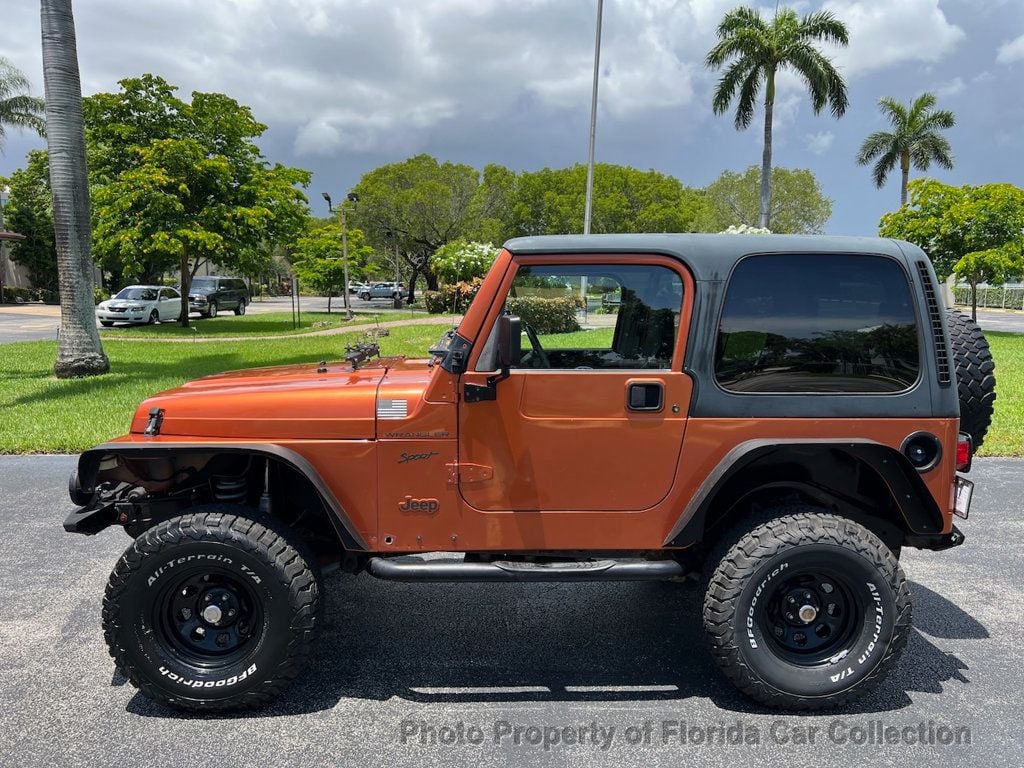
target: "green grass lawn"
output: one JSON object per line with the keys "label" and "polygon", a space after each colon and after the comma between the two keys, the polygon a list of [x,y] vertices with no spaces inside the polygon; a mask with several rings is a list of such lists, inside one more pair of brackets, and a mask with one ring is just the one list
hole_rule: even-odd
{"label": "green grass lawn", "polygon": [[[202,343],[158,344],[105,340],[104,348],[111,360],[112,374],[87,379],[59,380],[51,375],[57,344],[51,341],[26,342],[0,345],[0,453],[55,452],[77,452],[126,432],[138,403],[149,396],[194,378],[228,370],[292,363],[315,363],[322,359],[337,360],[343,357],[345,345],[361,338],[361,334],[340,334],[331,336],[266,340],[257,343],[239,341]],[[380,341],[383,354],[403,354],[422,358],[450,324],[395,327]]]}
{"label": "green grass lawn", "polygon": [[[150,395],[197,377],[227,370],[260,366],[341,359],[345,345],[358,338],[358,334],[340,334],[321,337],[289,337],[258,342],[211,342],[199,344],[149,344],[105,339],[105,349],[111,360],[113,372],[107,376],[76,380],[56,380],[51,373],[57,345],[51,340],[0,345],[0,453],[53,452],[77,452],[125,432],[139,402]],[[1024,335],[987,332],[997,362],[998,396],[993,424],[979,455],[1024,456]],[[382,353],[422,357],[450,325],[443,323],[392,328],[390,336],[381,339]],[[612,329],[604,328],[544,337],[549,348],[609,348]],[[240,318],[224,319],[230,324]]]}
{"label": "green grass lawn", "polygon": [[341,327],[347,324],[358,325],[373,323],[377,315],[383,321],[424,317],[423,312],[415,313],[410,310],[397,310],[356,313],[351,323],[345,323],[343,308],[339,308],[331,313],[321,312],[301,312],[299,328],[293,328],[293,319],[290,312],[280,312],[260,314],[254,313],[238,316],[228,313],[221,313],[215,318],[191,318],[189,328],[183,328],[176,323],[165,322],[153,325],[121,325],[101,329],[102,339],[161,337],[224,337],[258,335],[297,335]]}

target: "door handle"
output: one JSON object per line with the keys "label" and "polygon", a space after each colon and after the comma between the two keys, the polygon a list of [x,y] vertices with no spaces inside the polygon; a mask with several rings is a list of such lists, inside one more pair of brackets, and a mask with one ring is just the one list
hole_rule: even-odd
{"label": "door handle", "polygon": [[627,396],[626,401],[627,409],[631,411],[660,411],[664,403],[664,388],[662,382],[630,382],[627,387]]}

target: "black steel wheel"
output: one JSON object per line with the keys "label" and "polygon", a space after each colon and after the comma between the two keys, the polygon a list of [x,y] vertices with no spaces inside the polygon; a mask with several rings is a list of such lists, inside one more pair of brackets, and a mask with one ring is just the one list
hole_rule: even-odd
{"label": "black steel wheel", "polygon": [[705,631],[716,663],[742,692],[763,704],[790,710],[825,709],[845,704],[873,688],[896,662],[906,642],[911,623],[911,602],[906,580],[895,556],[878,537],[858,523],[812,507],[789,507],[771,511],[763,518],[742,524],[721,539],[708,563],[710,568],[703,613]]}
{"label": "black steel wheel", "polygon": [[195,712],[259,707],[276,697],[297,674],[311,649],[319,614],[320,579],[313,557],[294,534],[246,507],[222,504],[202,507],[144,531],[125,553],[110,576],[103,607],[103,628],[110,651],[119,669],[145,696],[166,705]]}

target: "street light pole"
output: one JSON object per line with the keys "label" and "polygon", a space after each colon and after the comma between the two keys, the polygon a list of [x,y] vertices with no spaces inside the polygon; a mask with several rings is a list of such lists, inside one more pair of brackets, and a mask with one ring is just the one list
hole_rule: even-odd
{"label": "street light pole", "polygon": [[[350,191],[339,207],[342,230],[343,262],[343,301],[346,320],[350,321],[353,317],[349,295],[349,281],[346,210],[345,202],[351,203],[354,210],[360,197],[355,193]],[[330,213],[334,212],[331,196],[326,192],[322,192],[322,196],[327,203]]]}
{"label": "street light pole", "polygon": [[586,189],[584,228],[584,234],[590,234],[591,230],[594,166],[598,94],[600,63],[600,49],[602,32],[603,0],[597,0],[597,14],[591,110],[589,136],[589,146]]}

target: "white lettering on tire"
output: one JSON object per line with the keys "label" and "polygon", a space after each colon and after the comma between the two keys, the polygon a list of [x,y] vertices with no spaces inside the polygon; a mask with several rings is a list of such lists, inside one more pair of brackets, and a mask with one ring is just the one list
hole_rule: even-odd
{"label": "white lettering on tire", "polygon": [[160,674],[175,682],[187,687],[195,689],[203,688],[205,689],[231,686],[241,682],[256,672],[258,666],[254,663],[242,673],[218,680],[200,680],[190,679],[172,672],[162,665],[159,669]]}
{"label": "white lettering on tire", "polygon": [[754,625],[754,614],[757,602],[768,583],[784,570],[788,567],[788,563],[784,562],[777,567],[758,585],[747,612],[746,623],[747,639],[752,649],[757,649],[758,647],[753,631]]}
{"label": "white lettering on tire", "polygon": [[157,568],[147,579],[147,586],[151,586],[165,573],[175,568],[176,566],[183,565],[189,562],[203,560],[219,563],[225,565],[231,565],[233,560],[223,555],[201,553],[176,558],[168,561],[163,565]]}

